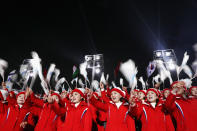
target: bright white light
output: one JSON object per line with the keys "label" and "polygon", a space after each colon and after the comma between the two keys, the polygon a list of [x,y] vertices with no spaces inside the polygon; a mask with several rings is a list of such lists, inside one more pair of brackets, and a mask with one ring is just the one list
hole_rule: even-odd
{"label": "bright white light", "polygon": [[101,70],[98,68],[96,69],[95,70],[96,74],[99,74]]}
{"label": "bright white light", "polygon": [[99,60],[100,58],[99,54],[98,56],[97,54],[95,57],[96,60]]}
{"label": "bright white light", "polygon": [[88,61],[93,60],[92,56],[88,55],[85,56],[85,61]]}
{"label": "bright white light", "polygon": [[161,52],[156,52],[156,56],[159,57],[161,56]]}
{"label": "bright white light", "polygon": [[98,63],[96,67],[101,67],[100,63],[99,65]]}
{"label": "bright white light", "polygon": [[171,52],[165,52],[166,57],[167,56],[171,56]]}

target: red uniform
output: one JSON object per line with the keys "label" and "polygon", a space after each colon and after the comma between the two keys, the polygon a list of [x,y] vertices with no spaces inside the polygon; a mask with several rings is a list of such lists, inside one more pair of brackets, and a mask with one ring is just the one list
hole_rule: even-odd
{"label": "red uniform", "polygon": [[107,103],[105,104],[97,100],[93,97],[91,99],[91,103],[96,107],[101,110],[107,112],[107,120],[106,131],[135,131],[135,125],[134,121],[128,114],[128,106],[127,106],[123,104],[118,108],[117,107],[114,103]]}
{"label": "red uniform", "polygon": [[[34,120],[32,114],[30,112],[30,108],[26,101],[23,106],[20,108],[18,104],[13,105],[8,107],[7,111],[6,112],[3,116],[1,123],[2,124],[0,128],[1,128],[0,130],[13,131],[31,130],[33,130],[34,124]],[[25,128],[25,129],[21,127],[20,126],[21,123],[26,121],[27,123],[28,121],[28,123]]]}
{"label": "red uniform", "polygon": [[35,115],[39,117],[38,121],[35,128],[35,131],[56,131],[57,129],[57,120],[59,119],[57,114],[53,111],[51,107],[53,105],[46,103],[45,103],[41,100],[35,97],[33,93],[31,96],[31,100],[34,104],[36,106],[41,108],[42,109],[34,108],[30,108],[32,109],[31,112]]}
{"label": "red uniform", "polygon": [[197,117],[197,112],[196,114],[197,108],[197,100],[195,99],[186,99],[182,97],[176,97],[175,95],[171,94],[170,94],[167,99],[165,105],[165,106],[169,111],[174,118],[175,118],[177,125],[176,131],[196,131],[197,129],[196,125]]}
{"label": "red uniform", "polygon": [[142,126],[142,131],[174,131],[174,129],[170,116],[165,114],[165,111],[163,109],[162,103],[159,102],[154,109],[150,103],[142,102],[138,102],[135,107],[131,107],[130,112],[130,114],[140,120],[141,120]]}
{"label": "red uniform", "polygon": [[58,104],[55,102],[53,106],[54,109],[57,114],[58,112],[58,115],[65,115],[65,120],[62,126],[57,128],[60,131],[64,130],[69,131],[91,131],[92,127],[92,116],[90,111],[86,103],[82,101],[81,101],[79,105],[76,107],[73,105],[67,105],[66,108],[60,108]]}

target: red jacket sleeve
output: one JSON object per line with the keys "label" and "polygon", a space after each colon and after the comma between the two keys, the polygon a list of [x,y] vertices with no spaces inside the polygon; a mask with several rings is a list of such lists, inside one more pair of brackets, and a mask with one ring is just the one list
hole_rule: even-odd
{"label": "red jacket sleeve", "polygon": [[29,125],[34,126],[35,126],[33,115],[31,112],[28,117],[28,120],[27,121]]}
{"label": "red jacket sleeve", "polygon": [[31,113],[35,116],[39,116],[42,110],[43,109],[38,107],[32,106],[30,110]]}
{"label": "red jacket sleeve", "polygon": [[0,114],[3,114],[7,112],[8,108],[8,107],[7,103],[2,103],[2,101],[0,101]]}
{"label": "red jacket sleeve", "polygon": [[84,115],[82,120],[84,127],[84,131],[91,131],[92,129],[92,120],[91,111],[90,113],[89,108],[86,113]]}
{"label": "red jacket sleeve", "polygon": [[130,107],[129,113],[132,117],[136,117],[137,119],[141,119],[140,118],[143,112],[143,106],[139,103],[137,103],[136,106],[132,107]]}
{"label": "red jacket sleeve", "polygon": [[108,103],[110,100],[107,95],[105,91],[106,90],[102,91],[101,92],[101,100],[102,100],[106,103]]}
{"label": "red jacket sleeve", "polygon": [[35,97],[33,92],[30,96],[31,100],[32,103],[33,101],[33,104],[37,106],[42,108],[44,104],[44,101],[40,99]]}
{"label": "red jacket sleeve", "polygon": [[27,124],[25,128],[25,130],[32,131],[34,130],[35,124],[34,119],[32,113],[30,113],[27,119]]}
{"label": "red jacket sleeve", "polygon": [[135,131],[136,130],[135,126],[135,122],[132,117],[131,119],[131,116],[127,116],[127,119],[126,120],[129,131]]}
{"label": "red jacket sleeve", "polygon": [[[66,108],[67,107],[62,107],[56,102],[54,102],[51,107],[52,107],[52,109],[57,115],[61,116],[65,115],[66,111],[67,111]],[[67,104],[67,106],[68,106],[68,105]]]}
{"label": "red jacket sleeve", "polygon": [[176,96],[171,93],[170,94],[167,98],[164,104],[164,106],[167,110],[168,111],[171,113],[176,109],[176,103],[175,105]]}
{"label": "red jacket sleeve", "polygon": [[11,97],[10,96],[9,94],[7,98],[8,104],[8,106],[12,106],[16,104],[16,100],[15,96]]}
{"label": "red jacket sleeve", "polygon": [[109,111],[108,110],[108,105],[103,103],[96,99],[97,98],[92,97],[90,100],[90,103],[94,106],[100,110],[101,110],[105,112]]}

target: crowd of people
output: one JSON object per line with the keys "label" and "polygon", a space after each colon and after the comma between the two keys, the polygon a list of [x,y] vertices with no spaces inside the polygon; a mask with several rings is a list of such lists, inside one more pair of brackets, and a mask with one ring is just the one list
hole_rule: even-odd
{"label": "crowd of people", "polygon": [[171,131],[175,130],[180,131],[194,131],[197,129],[196,125],[197,117],[197,86],[193,86],[187,90],[183,81],[175,81],[170,87],[161,91],[156,88],[150,88],[147,90],[132,90],[128,92],[126,87],[117,87],[110,89],[108,84],[100,83],[100,92],[94,92],[88,88],[76,88],[69,92],[65,90],[60,93],[56,91],[50,91],[49,95],[44,95],[41,99],[39,96],[35,95],[31,88],[26,88],[26,90],[17,94],[12,91],[8,91],[4,82],[2,84],[3,88],[0,93],[0,129],[8,131],[28,130],[45,131],[57,131],[55,130],[64,131],[89,131],[93,130],[104,131],[133,131],[137,130],[148,131]]}
{"label": "crowd of people", "polygon": [[[15,78],[8,77],[8,81],[4,82],[4,77],[1,83],[0,96],[0,130],[4,131],[21,131],[25,130],[29,131],[33,130],[38,131],[113,131],[175,131],[197,131],[196,121],[197,123],[197,87],[195,84],[196,79],[180,80],[172,81],[169,87],[161,88],[162,81],[153,83],[153,88],[142,82],[144,87],[142,89],[136,88],[136,84],[134,84],[133,88],[122,83],[124,80],[120,80],[120,85],[115,84],[114,82],[110,83],[107,79],[98,81],[92,85],[86,83],[91,83],[86,79],[86,75],[81,79],[76,80],[72,87],[66,88],[61,84],[67,80],[63,79],[58,80],[59,71],[55,72],[58,74],[54,77],[57,83],[54,88],[50,83],[48,75],[46,76],[42,74],[40,63],[40,59],[37,54],[34,53],[33,58],[27,62],[32,62],[34,66],[29,71],[27,66],[22,66],[25,72],[35,72],[35,74],[25,75],[21,70],[23,77],[27,79],[23,81],[23,85],[19,90],[13,88],[13,83],[17,83]],[[36,75],[40,76],[42,88],[35,88],[45,91],[42,94],[38,93],[32,86],[36,86],[38,85],[28,84],[29,79],[34,82],[34,80],[31,76]],[[55,71],[55,66],[53,64],[49,71],[49,77]],[[136,68],[131,64],[133,68],[134,76],[136,76]],[[48,91],[46,87],[50,87]],[[129,69],[126,64],[126,69]],[[11,72],[12,76],[15,73]],[[0,65],[7,65],[5,64],[0,64]],[[127,70],[123,70],[127,73]],[[189,80],[190,84],[188,84],[188,80]]]}

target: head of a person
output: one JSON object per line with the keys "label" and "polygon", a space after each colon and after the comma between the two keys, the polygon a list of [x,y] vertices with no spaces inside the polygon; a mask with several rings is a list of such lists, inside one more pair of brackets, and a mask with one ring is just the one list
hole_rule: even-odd
{"label": "head of a person", "polygon": [[4,82],[2,82],[2,87],[5,88],[6,88],[6,83]]}
{"label": "head of a person", "polygon": [[63,99],[67,97],[68,93],[67,91],[62,91],[60,97],[61,95],[61,99]]}
{"label": "head of a person", "polygon": [[176,94],[179,95],[183,95],[184,94],[186,90],[185,83],[182,81],[176,81],[172,83],[171,86],[172,89],[177,89]]}
{"label": "head of a person", "polygon": [[[134,96],[137,97],[138,97],[138,94],[139,90],[138,89],[134,89],[133,92]],[[132,90],[131,89],[131,91],[132,91]]]}
{"label": "head of a person", "polygon": [[197,86],[194,86],[190,87],[189,91],[191,95],[197,97]]}
{"label": "head of a person", "polygon": [[72,102],[75,104],[80,103],[85,97],[85,89],[81,88],[75,88],[72,92]]}
{"label": "head of a person", "polygon": [[146,95],[146,94],[145,90],[140,90],[138,93],[138,99],[140,100],[144,100]]}
{"label": "head of a person", "polygon": [[148,102],[152,103],[157,102],[157,101],[159,97],[159,93],[158,93],[157,89],[153,88],[149,88],[147,91],[147,96],[146,94],[147,100]]}
{"label": "head of a person", "polygon": [[51,94],[52,99],[58,103],[60,102],[60,97],[59,93],[55,92]]}
{"label": "head of a person", "polygon": [[163,96],[165,100],[169,95],[170,93],[170,89],[164,89],[163,92]]}
{"label": "head of a person", "polygon": [[17,103],[18,104],[22,105],[23,104],[25,103],[25,92],[21,92],[19,93],[18,93],[16,97]]}
{"label": "head of a person", "polygon": [[118,87],[114,88],[111,90],[111,100],[115,103],[117,103],[121,101],[121,98],[125,97],[125,92],[123,91]]}

